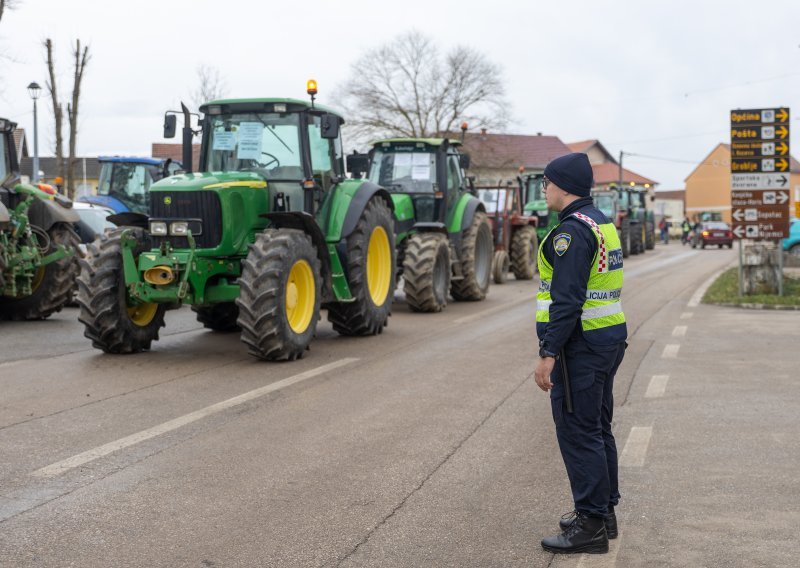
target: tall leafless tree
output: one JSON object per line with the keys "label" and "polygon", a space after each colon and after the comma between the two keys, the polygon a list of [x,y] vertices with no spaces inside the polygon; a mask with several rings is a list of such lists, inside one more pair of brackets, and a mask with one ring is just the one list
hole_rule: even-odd
{"label": "tall leafless tree", "polygon": [[209,65],[201,64],[196,68],[197,82],[197,87],[191,95],[191,97],[196,109],[206,102],[217,99],[223,98],[227,93],[227,85],[218,68]]}
{"label": "tall leafless tree", "polygon": [[6,9],[10,10],[15,8],[18,3],[17,0],[0,0],[0,19],[1,21]]}
{"label": "tall leafless tree", "polygon": [[63,180],[64,176],[63,130],[63,107],[58,97],[57,86],[55,74],[55,63],[53,53],[53,45],[52,40],[48,38],[44,43],[47,55],[48,79],[45,84],[52,102],[55,130],[55,153],[57,165],[57,170],[56,175]]}
{"label": "tall leafless tree", "polygon": [[44,46],[47,54],[48,78],[46,85],[52,101],[55,122],[56,154],[58,165],[57,175],[64,177],[64,172],[66,168],[66,181],[65,185],[67,197],[73,198],[75,194],[75,184],[74,167],[77,161],[76,156],[76,151],[78,128],[78,115],[81,92],[81,87],[86,65],[90,59],[88,46],[81,47],[81,41],[77,39],[72,54],[74,63],[73,72],[73,86],[71,100],[67,104],[67,115],[69,127],[68,157],[64,169],[63,150],[63,104],[58,98],[55,64],[53,53],[53,42],[49,39],[45,39]]}
{"label": "tall leafless tree", "polygon": [[352,65],[350,78],[338,89],[334,97],[335,102],[347,112],[348,121],[357,140],[385,136],[438,137],[457,131],[461,122],[468,122],[471,128],[501,129],[508,123],[509,113],[500,67],[490,61],[481,53],[469,47],[459,45],[443,55],[430,38],[416,31],[412,31],[366,53]]}
{"label": "tall leafless tree", "polygon": [[73,53],[74,60],[73,79],[73,86],[71,102],[67,104],[67,111],[70,131],[69,148],[69,154],[67,170],[67,180],[68,195],[71,199],[75,193],[74,180],[74,168],[76,161],[76,148],[78,128],[78,115],[82,81],[86,65],[90,59],[89,54],[89,47],[85,46],[81,50],[81,41],[77,39]]}

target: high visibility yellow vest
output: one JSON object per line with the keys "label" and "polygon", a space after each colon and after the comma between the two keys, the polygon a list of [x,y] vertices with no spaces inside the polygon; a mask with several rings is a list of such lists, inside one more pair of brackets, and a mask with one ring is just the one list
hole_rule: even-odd
{"label": "high visibility yellow vest", "polygon": [[[589,226],[597,240],[598,247],[587,286],[586,299],[582,307],[581,322],[583,331],[597,331],[626,322],[620,298],[623,284],[622,253],[620,241],[615,226],[610,223],[599,224],[583,213],[577,212],[571,215]],[[541,281],[537,297],[536,322],[550,322],[549,310],[552,300],[550,291],[553,273],[553,268],[544,256],[544,244],[558,227],[557,225],[545,238],[538,254],[538,264]]]}

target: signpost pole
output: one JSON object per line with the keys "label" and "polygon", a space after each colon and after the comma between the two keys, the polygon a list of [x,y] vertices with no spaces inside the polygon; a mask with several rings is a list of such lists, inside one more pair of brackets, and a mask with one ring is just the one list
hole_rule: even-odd
{"label": "signpost pole", "polygon": [[783,296],[783,252],[780,241],[777,246],[778,260],[778,296],[781,297]]}
{"label": "signpost pole", "polygon": [[738,239],[738,250],[739,254],[738,273],[738,283],[739,295],[740,297],[744,295],[743,276],[743,250],[742,239]]}

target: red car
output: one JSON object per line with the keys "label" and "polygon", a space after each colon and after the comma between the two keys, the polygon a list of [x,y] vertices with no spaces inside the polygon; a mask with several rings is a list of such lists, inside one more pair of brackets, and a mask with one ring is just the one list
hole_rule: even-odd
{"label": "red car", "polygon": [[692,241],[692,248],[700,247],[704,248],[708,245],[716,245],[721,249],[724,245],[732,249],[733,238],[733,234],[730,227],[727,223],[718,221],[708,221],[702,223],[699,231],[695,231],[694,237]]}

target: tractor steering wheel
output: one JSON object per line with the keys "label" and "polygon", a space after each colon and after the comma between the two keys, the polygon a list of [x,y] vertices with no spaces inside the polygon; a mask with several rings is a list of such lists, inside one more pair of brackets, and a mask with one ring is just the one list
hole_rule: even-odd
{"label": "tractor steering wheel", "polygon": [[273,168],[274,167],[279,167],[280,163],[279,159],[275,156],[267,152],[262,151],[261,154],[269,158],[267,162],[258,162],[259,166],[263,168],[268,168],[274,164]]}

